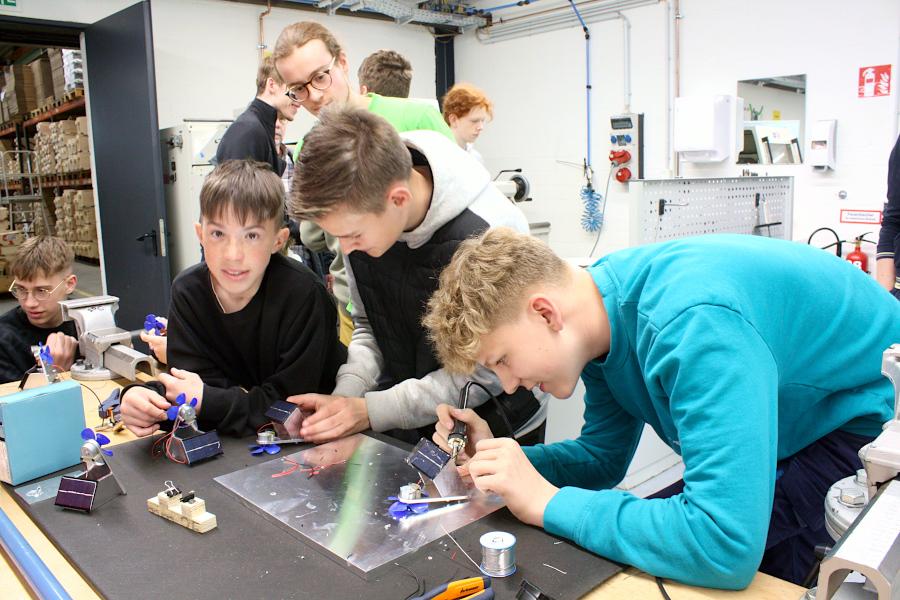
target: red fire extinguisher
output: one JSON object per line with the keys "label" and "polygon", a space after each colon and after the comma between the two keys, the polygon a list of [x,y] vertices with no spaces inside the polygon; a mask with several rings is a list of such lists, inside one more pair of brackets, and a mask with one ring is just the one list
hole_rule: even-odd
{"label": "red fire extinguisher", "polygon": [[854,241],[855,246],[853,251],[846,256],[846,260],[868,274],[868,257],[861,249],[861,244],[863,240],[863,236],[858,236]]}

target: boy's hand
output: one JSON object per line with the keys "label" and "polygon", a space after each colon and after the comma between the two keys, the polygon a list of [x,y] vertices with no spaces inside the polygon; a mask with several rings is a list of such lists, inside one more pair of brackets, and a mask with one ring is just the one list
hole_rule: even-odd
{"label": "boy's hand", "polygon": [[179,394],[184,393],[186,402],[190,402],[193,398],[197,398],[197,404],[194,410],[199,414],[201,408],[204,384],[200,377],[196,373],[171,367],[170,374],[161,373],[158,378],[161,383],[166,387],[166,398],[174,406]]}
{"label": "boy's hand", "polygon": [[170,405],[169,401],[151,389],[143,387],[132,387],[121,397],[120,412],[123,422],[127,428],[138,437],[144,437],[157,431],[160,427],[158,423],[166,420],[166,410]]}
{"label": "boy's hand", "polygon": [[74,362],[78,344],[76,339],[61,332],[54,332],[47,337],[46,344],[49,348],[50,353],[53,360],[53,364],[65,371],[69,370]]}
{"label": "boy's hand", "polygon": [[[167,337],[164,335],[154,335],[144,330],[140,331],[140,339],[149,345],[151,351],[158,361],[167,364]],[[157,320],[167,327],[168,321],[166,317],[156,317]]]}
{"label": "boy's hand", "polygon": [[483,491],[496,493],[501,496],[512,513],[523,522],[542,527],[544,510],[551,499],[559,490],[540,475],[530,462],[516,441],[508,438],[485,439],[477,443],[476,452],[468,464],[468,469],[477,488]]}
{"label": "boy's hand", "polygon": [[370,428],[365,398],[351,398],[319,394],[304,394],[288,397],[287,401],[297,404],[304,411],[315,413],[304,419],[300,425],[299,435],[307,441],[318,443],[324,442],[351,435]]}
{"label": "boy's hand", "polygon": [[461,475],[466,475],[465,464],[475,453],[476,444],[481,440],[494,438],[487,422],[471,409],[461,409],[445,404],[440,404],[437,408],[438,419],[433,436],[433,441],[446,451],[451,452],[447,442],[448,435],[454,424],[454,420],[460,421],[466,424],[466,433],[467,443],[465,449],[457,456],[457,461],[461,466]]}

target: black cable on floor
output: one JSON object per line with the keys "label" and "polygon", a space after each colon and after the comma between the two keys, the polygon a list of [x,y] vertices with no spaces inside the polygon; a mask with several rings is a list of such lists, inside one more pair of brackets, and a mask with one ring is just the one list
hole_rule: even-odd
{"label": "black cable on floor", "polygon": [[659,577],[654,577],[660,592],[664,600],[672,600],[668,594],[663,583],[663,579]]}

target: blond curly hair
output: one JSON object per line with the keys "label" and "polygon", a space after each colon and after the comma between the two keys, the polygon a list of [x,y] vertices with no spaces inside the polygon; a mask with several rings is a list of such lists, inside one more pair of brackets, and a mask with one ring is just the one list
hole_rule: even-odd
{"label": "blond curly hair", "polygon": [[475,370],[483,336],[514,320],[519,316],[527,293],[539,285],[561,286],[570,280],[570,272],[565,262],[540,240],[507,228],[493,228],[480,236],[465,241],[459,245],[450,263],[441,274],[438,288],[429,301],[423,321],[443,367],[451,372],[468,374]]}

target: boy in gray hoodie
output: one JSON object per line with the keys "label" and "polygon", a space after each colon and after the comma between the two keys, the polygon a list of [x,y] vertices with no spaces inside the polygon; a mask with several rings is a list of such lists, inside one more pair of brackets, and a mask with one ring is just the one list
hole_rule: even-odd
{"label": "boy in gray hoodie", "polygon": [[[306,394],[288,398],[313,415],[288,426],[311,442],[327,441],[370,428],[410,442],[433,431],[436,405],[455,401],[467,378],[451,375],[441,367],[421,323],[427,301],[437,287],[439,273],[450,261],[458,244],[497,225],[528,232],[525,216],[493,186],[486,168],[442,135],[428,130],[398,133],[386,120],[365,110],[346,107],[326,112],[305,138],[288,204],[294,217],[312,221],[340,241],[347,267],[353,310],[354,329],[347,362],[339,371],[334,395]],[[524,444],[542,441],[547,406],[528,389],[505,395],[493,373],[483,369],[472,376],[495,394],[500,402],[486,403],[488,396],[473,388],[468,404],[507,435],[514,435]]]}

